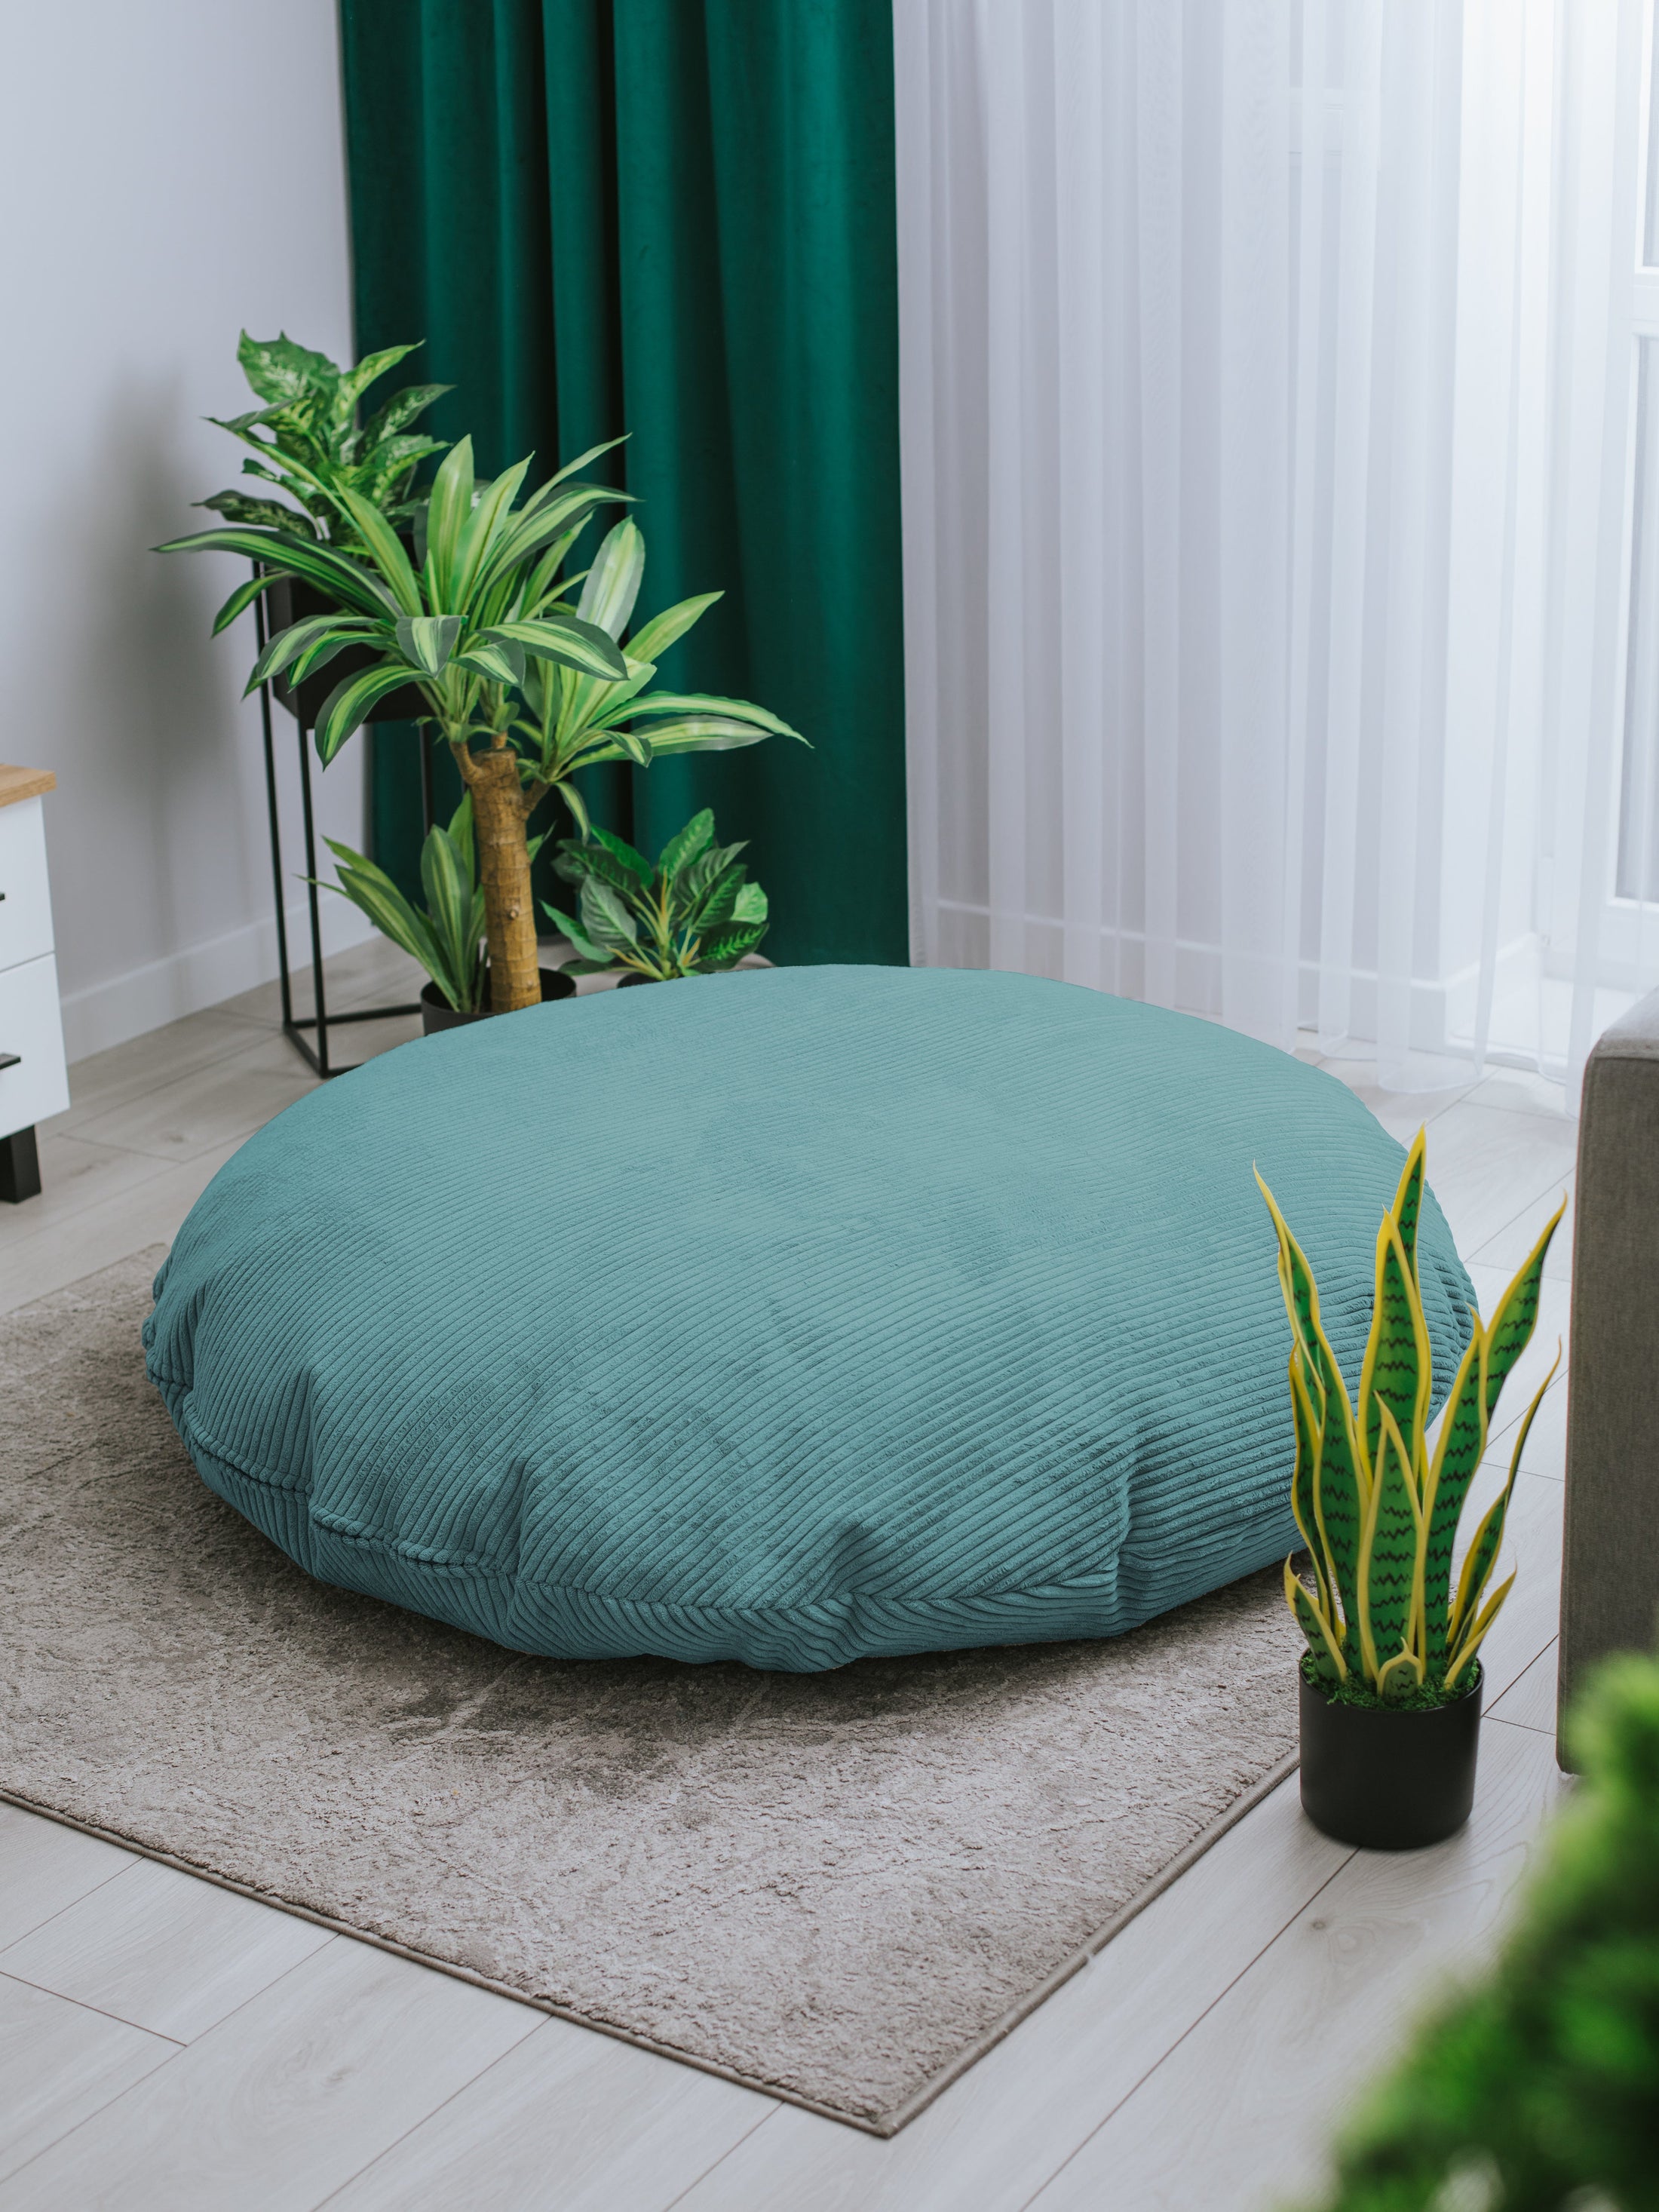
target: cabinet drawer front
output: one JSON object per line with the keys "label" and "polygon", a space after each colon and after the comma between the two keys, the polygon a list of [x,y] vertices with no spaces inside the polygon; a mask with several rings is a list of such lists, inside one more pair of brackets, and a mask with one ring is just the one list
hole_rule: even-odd
{"label": "cabinet drawer front", "polygon": [[50,955],[0,973],[0,1057],[16,1054],[18,1064],[0,1068],[0,1136],[66,1109],[69,1101],[55,958]]}
{"label": "cabinet drawer front", "polygon": [[0,970],[50,954],[54,946],[48,885],[42,799],[39,796],[0,807]]}

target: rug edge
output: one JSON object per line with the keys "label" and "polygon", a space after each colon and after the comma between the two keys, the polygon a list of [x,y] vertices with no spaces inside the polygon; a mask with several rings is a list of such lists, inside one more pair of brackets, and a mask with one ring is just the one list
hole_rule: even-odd
{"label": "rug edge", "polygon": [[541,2012],[884,2140],[897,2135],[1086,1965],[1235,1825],[1297,1769],[1299,1752],[1288,1753],[1172,1858],[1133,1899],[1037,1984],[899,2105],[866,2117],[502,1983],[458,1963],[449,1961],[145,1843],[123,1832],[93,1823],[1,1785],[0,1802],[338,1934]]}
{"label": "rug edge", "polygon": [[1056,1969],[908,2099],[870,2123],[854,2122],[884,2139],[898,2133],[1106,1948],[1123,1929],[1209,1850],[1222,1836],[1299,1768],[1299,1748],[1289,1752],[1168,1862],[1130,1902],[1110,1918]]}

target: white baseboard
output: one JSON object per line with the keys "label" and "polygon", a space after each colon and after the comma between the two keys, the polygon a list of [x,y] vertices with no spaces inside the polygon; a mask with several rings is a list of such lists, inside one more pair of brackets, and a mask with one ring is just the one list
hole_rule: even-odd
{"label": "white baseboard", "polygon": [[[62,1000],[65,1050],[71,1063],[273,980],[278,970],[275,921],[268,917],[102,982],[67,994]],[[322,937],[325,953],[342,952],[375,934],[368,919],[343,898],[329,897],[322,907]],[[302,900],[289,907],[286,917],[290,960],[309,959],[307,903]]]}

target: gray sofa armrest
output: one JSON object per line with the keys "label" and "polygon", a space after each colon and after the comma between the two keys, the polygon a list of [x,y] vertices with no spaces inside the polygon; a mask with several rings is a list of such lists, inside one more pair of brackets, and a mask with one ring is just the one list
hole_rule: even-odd
{"label": "gray sofa armrest", "polygon": [[1652,1649],[1659,1598],[1659,992],[1653,993],[1601,1036],[1587,1064],[1581,1108],[1574,1243],[1557,1753],[1560,1756],[1560,1720],[1595,1662],[1612,1650]]}

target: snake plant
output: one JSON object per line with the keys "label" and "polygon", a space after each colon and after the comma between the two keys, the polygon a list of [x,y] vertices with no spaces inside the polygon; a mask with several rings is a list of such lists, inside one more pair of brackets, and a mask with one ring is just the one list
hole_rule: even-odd
{"label": "snake plant", "polygon": [[575,948],[574,973],[592,973],[621,966],[655,981],[729,969],[759,945],[768,928],[767,896],[737,859],[745,845],[717,846],[712,811],[704,809],[669,840],[653,866],[626,842],[599,828],[583,842],[562,841],[556,849],[555,866],[563,878],[580,886],[580,921],[549,904],[544,910]]}
{"label": "snake plant", "polygon": [[233,523],[291,530],[332,543],[356,543],[358,534],[338,505],[338,494],[348,489],[395,520],[404,520],[410,478],[422,457],[445,450],[442,442],[410,431],[425,408],[453,387],[435,383],[407,386],[392,396],[366,424],[357,422],[359,405],[369,387],[417,348],[405,343],[376,352],[347,370],[282,334],[271,341],[254,341],[243,331],[238,346],[238,362],[262,407],[230,419],[209,418],[252,448],[258,459],[244,460],[243,474],[274,485],[296,504],[228,489],[198,503]]}
{"label": "snake plant", "polygon": [[1433,1370],[1417,1271],[1417,1229],[1423,1193],[1425,1139],[1420,1130],[1376,1240],[1373,1316],[1353,1401],[1322,1328],[1314,1274],[1264,1181],[1256,1176],[1278,1234],[1279,1283],[1293,1336],[1288,1372],[1296,1440],[1291,1507],[1313,1568],[1311,1589],[1285,1561],[1285,1598],[1307,1641],[1306,1672],[1349,1701],[1424,1705],[1446,1702],[1468,1688],[1478,1651],[1515,1578],[1488,1592],[1527,1434],[1559,1362],[1559,1353],[1521,1422],[1504,1486],[1469,1541],[1454,1589],[1452,1571],[1461,1518],[1503,1384],[1534,1334],[1544,1260],[1566,1201],[1552,1218],[1486,1322],[1477,1312],[1431,1448],[1429,1435]]}

